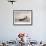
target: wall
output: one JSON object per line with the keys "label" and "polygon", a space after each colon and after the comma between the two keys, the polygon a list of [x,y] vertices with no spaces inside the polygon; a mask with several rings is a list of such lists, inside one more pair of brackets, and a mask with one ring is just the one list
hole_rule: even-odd
{"label": "wall", "polygon": [[[18,32],[26,32],[31,34],[31,38],[34,40],[41,41],[39,40],[44,40],[42,41],[46,40],[46,0],[17,0],[13,5],[9,2],[6,0],[0,0],[0,40],[12,40],[10,39],[14,40],[15,40],[15,39],[17,36]],[[33,21],[32,19],[33,23],[32,26],[14,26],[13,23],[13,10],[32,10],[33,12]]]}

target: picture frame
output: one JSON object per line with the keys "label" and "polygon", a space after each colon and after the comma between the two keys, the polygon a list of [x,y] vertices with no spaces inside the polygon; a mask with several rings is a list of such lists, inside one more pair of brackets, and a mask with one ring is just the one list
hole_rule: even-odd
{"label": "picture frame", "polygon": [[13,10],[13,25],[32,25],[32,10]]}

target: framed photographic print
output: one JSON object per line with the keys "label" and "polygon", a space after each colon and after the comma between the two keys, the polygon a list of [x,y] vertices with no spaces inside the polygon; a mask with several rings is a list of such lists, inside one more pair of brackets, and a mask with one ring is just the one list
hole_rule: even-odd
{"label": "framed photographic print", "polygon": [[13,10],[13,24],[16,25],[32,25],[32,10]]}

